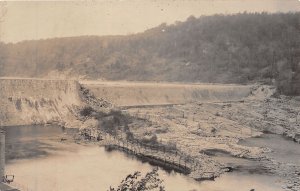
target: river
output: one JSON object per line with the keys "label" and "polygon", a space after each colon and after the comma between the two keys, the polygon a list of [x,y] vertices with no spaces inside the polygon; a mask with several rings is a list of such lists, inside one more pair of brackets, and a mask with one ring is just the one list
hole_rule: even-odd
{"label": "river", "polygon": [[[121,152],[117,151],[108,152],[102,147],[94,145],[82,145],[71,142],[59,142],[64,133],[70,134],[70,130],[67,131],[57,126],[24,126],[20,127],[6,127],[6,146],[7,160],[6,173],[15,175],[14,185],[21,188],[26,191],[70,191],[83,190],[87,191],[100,190],[106,190],[111,186],[116,187],[121,180],[134,171],[141,171],[143,175],[154,167],[149,164],[142,162]],[[257,173],[250,173],[247,171],[238,171],[225,174],[213,181],[198,182],[181,174],[173,172],[170,173],[160,169],[160,176],[164,181],[165,188],[169,191],[188,191],[192,190],[205,191],[249,191],[254,188],[257,191],[277,191],[282,190],[280,185],[281,181],[278,177]]]}

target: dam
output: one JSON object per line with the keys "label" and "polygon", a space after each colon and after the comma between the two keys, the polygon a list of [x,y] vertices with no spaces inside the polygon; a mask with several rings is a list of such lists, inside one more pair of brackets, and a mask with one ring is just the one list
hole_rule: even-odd
{"label": "dam", "polygon": [[140,106],[178,104],[183,104],[198,101],[206,102],[229,101],[237,101],[246,98],[250,93],[253,87],[249,85],[245,86],[239,85],[220,85],[198,84],[181,84],[159,83],[113,82],[82,81],[68,80],[19,78],[20,79],[0,78],[0,119],[3,126],[21,125],[59,123],[66,126],[75,127],[74,121],[77,121],[74,115],[76,108],[84,105],[84,101],[80,89],[80,85],[89,89],[95,97],[105,99],[117,106]]}
{"label": "dam", "polygon": [[102,97],[113,102],[117,106],[146,106],[157,105],[180,104],[184,104],[197,101],[204,102],[237,101],[245,98],[250,95],[253,85],[236,85],[230,84],[226,85],[222,84],[191,84],[169,83],[140,82],[127,82],[117,81],[113,82],[89,81],[80,81],[80,84],[91,90],[96,97]]}
{"label": "dam", "polygon": [[72,112],[76,106],[82,105],[79,93],[79,85],[77,81],[69,80],[56,80],[34,79],[21,79],[0,78],[0,103],[1,107],[0,112],[0,119],[3,126],[37,124],[42,124],[74,120]]}

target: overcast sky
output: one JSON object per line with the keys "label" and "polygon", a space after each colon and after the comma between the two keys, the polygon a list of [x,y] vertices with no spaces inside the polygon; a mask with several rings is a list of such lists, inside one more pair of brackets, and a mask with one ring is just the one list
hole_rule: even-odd
{"label": "overcast sky", "polygon": [[86,35],[123,35],[140,32],[158,25],[164,22],[169,24],[177,21],[183,21],[191,15],[197,16],[204,15],[209,15],[217,13],[222,13],[227,14],[247,11],[248,12],[260,12],[264,11],[271,12],[279,12],[300,11],[300,0],[103,0],[95,1],[90,0],[86,1],[53,1],[7,2],[4,6],[7,12],[3,20],[0,25],[0,40],[6,42],[16,42],[24,40]]}

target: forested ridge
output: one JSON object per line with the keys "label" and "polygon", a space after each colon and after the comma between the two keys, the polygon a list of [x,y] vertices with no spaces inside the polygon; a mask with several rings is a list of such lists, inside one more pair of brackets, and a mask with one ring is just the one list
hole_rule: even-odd
{"label": "forested ridge", "polygon": [[14,44],[0,44],[0,76],[42,77],[54,71],[71,75],[84,75],[88,78],[94,79],[103,78],[109,80],[132,80],[155,81],[238,83],[248,83],[259,82],[277,85],[279,93],[283,93],[291,95],[300,94],[300,13],[277,13],[273,14],[263,13],[242,13],[231,15],[224,15],[202,16],[198,18],[191,16],[184,22],[177,22],[171,25],[164,24],[141,33],[123,36],[89,36],[60,38],[22,42]]}

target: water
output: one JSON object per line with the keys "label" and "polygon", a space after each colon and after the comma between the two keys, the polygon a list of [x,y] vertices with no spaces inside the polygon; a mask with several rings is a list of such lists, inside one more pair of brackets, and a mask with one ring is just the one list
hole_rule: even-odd
{"label": "water", "polygon": [[236,173],[244,173],[250,174],[261,175],[265,174],[266,175],[270,175],[269,171],[265,169],[265,168],[261,162],[257,160],[252,160],[244,158],[240,158],[232,156],[231,154],[223,151],[221,150],[211,149],[209,150],[204,152],[204,153],[209,155],[215,160],[221,163],[227,165],[225,166],[231,167],[235,174]]}
{"label": "water", "polygon": [[300,166],[300,144],[296,143],[291,140],[280,135],[272,134],[263,134],[262,136],[248,139],[240,141],[240,144],[248,146],[263,147],[271,148],[272,152],[268,153],[268,156],[274,159],[279,162],[286,163],[294,164],[298,166]]}
{"label": "water", "polygon": [[[147,163],[143,163],[132,157],[128,157],[126,154],[116,151],[110,152],[106,152],[104,147],[79,145],[75,143],[64,143],[60,142],[60,138],[64,130],[58,127],[52,126],[26,126],[24,127],[10,127],[6,129],[7,135],[7,141],[8,161],[6,170],[7,174],[15,174],[15,184],[24,189],[30,191],[40,190],[47,191],[70,191],[83,190],[87,191],[98,190],[106,190],[111,186],[116,187],[120,181],[130,173],[138,170],[144,174],[154,168]],[[160,177],[165,180],[164,185],[168,191],[186,191],[190,190],[207,191],[248,191],[253,188],[257,191],[280,191],[280,180],[274,177],[258,174],[253,175],[246,172],[240,172],[228,173],[213,181],[198,182],[183,175],[174,172],[170,173],[160,170]]]}
{"label": "water", "polygon": [[64,133],[70,134],[72,131],[72,129],[68,129],[66,130],[58,126],[45,126],[37,125],[35,126],[14,126],[5,128],[6,132],[6,160],[8,163],[15,159],[23,159],[40,157],[49,155],[52,150],[56,150],[61,148],[56,147],[52,144],[53,140],[57,142],[60,138],[64,136]]}

